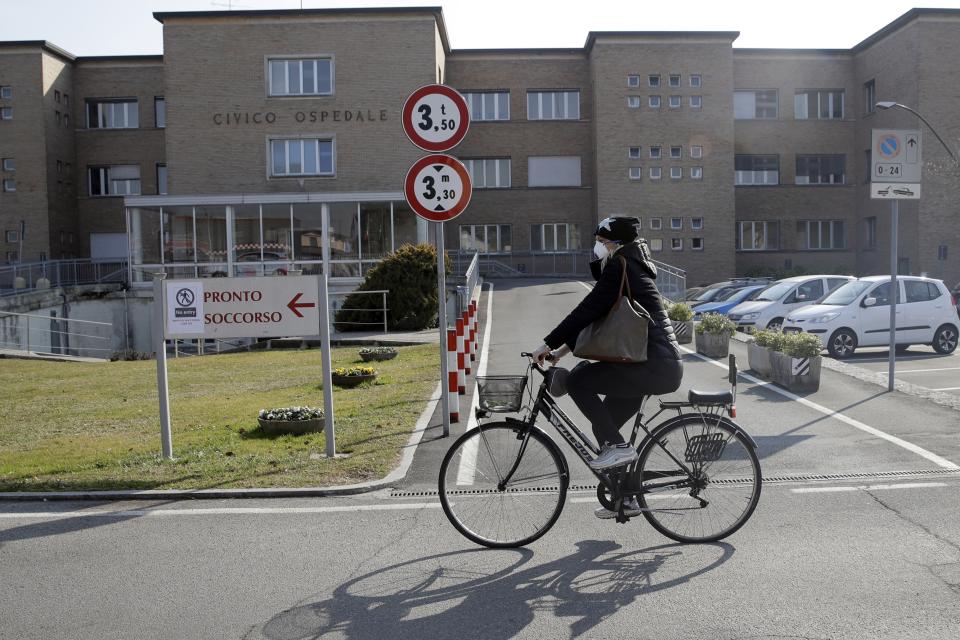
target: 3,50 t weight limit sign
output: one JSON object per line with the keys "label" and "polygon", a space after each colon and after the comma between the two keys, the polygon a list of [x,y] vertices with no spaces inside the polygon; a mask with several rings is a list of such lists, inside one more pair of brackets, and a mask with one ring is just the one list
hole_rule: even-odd
{"label": "3,50 t weight limit sign", "polygon": [[444,85],[427,85],[416,90],[405,101],[402,113],[403,127],[409,139],[417,146],[426,151],[435,152],[447,151],[457,145],[465,136],[469,127],[469,114],[466,102],[462,95],[455,90]]}
{"label": "3,50 t weight limit sign", "polygon": [[418,216],[434,222],[443,222],[451,220],[460,214],[467,206],[472,194],[472,184],[469,174],[463,164],[453,157],[441,154],[435,154],[419,159],[409,170],[406,177],[404,190],[407,202]]}

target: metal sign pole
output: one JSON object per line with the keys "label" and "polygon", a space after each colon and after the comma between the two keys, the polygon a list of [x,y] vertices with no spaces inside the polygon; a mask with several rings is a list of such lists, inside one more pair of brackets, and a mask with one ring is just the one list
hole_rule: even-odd
{"label": "metal sign pole", "polygon": [[891,230],[890,235],[891,239],[890,260],[891,277],[890,282],[890,326],[889,349],[888,380],[888,391],[894,391],[895,381],[896,331],[896,309],[899,296],[897,275],[898,263],[898,230],[899,202],[896,198],[891,203]]}
{"label": "metal sign pole", "polygon": [[164,327],[166,312],[166,307],[164,293],[164,282],[165,274],[154,274],[153,282],[154,286],[154,310],[153,325],[154,343],[156,351],[157,383],[159,402],[162,454],[163,458],[173,460],[172,441],[172,435],[169,410],[169,396],[166,349],[164,334]]}
{"label": "metal sign pole", "polygon": [[441,381],[442,389],[441,393],[443,420],[443,437],[449,436],[450,428],[449,384],[446,348],[446,333],[447,327],[446,298],[445,263],[444,234],[444,222],[436,222],[435,227],[437,238],[437,255],[439,313],[438,324],[441,370]]}
{"label": "metal sign pole", "polygon": [[321,352],[324,407],[324,427],[326,443],[326,454],[328,458],[335,458],[336,452],[336,443],[333,401],[333,390],[329,314],[328,283],[327,272],[318,275],[318,305],[321,342]]}

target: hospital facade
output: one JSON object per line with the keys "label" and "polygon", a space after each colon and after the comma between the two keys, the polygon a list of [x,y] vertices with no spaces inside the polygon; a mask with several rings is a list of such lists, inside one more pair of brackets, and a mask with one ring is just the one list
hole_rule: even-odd
{"label": "hospital facade", "polygon": [[849,50],[736,49],[737,32],[589,32],[583,47],[560,49],[453,49],[439,7],[408,8],[156,13],[164,28],[162,56],[77,57],[46,41],[0,42],[0,263],[83,258],[132,260],[137,280],[162,267],[169,277],[270,274],[293,268],[355,282],[379,259],[405,242],[431,241],[434,228],[416,217],[404,201],[402,186],[408,168],[424,154],[406,139],[399,116],[405,98],[419,86],[440,82],[460,90],[470,106],[470,132],[451,153],[465,163],[473,179],[474,193],[466,212],[444,225],[446,247],[510,261],[552,258],[559,272],[586,261],[596,221],[610,215],[636,215],[656,259],[687,271],[689,285],[774,269],[871,274],[889,273],[890,202],[870,199],[871,129],[922,129],[923,147],[922,199],[900,201],[899,272],[943,277],[950,287],[960,279],[960,172],[931,133],[906,109],[875,110],[876,101],[893,101],[915,108],[956,150],[960,132],[960,9],[914,9]]}

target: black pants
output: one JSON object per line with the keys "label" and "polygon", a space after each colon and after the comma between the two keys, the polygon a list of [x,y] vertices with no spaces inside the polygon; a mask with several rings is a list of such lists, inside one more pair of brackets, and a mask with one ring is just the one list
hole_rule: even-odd
{"label": "black pants", "polygon": [[569,374],[566,383],[569,394],[577,406],[591,423],[598,444],[619,444],[625,441],[619,430],[627,420],[639,410],[644,396],[669,394],[679,388],[683,373],[681,360],[651,359],[645,362],[632,364],[601,362],[580,362]]}

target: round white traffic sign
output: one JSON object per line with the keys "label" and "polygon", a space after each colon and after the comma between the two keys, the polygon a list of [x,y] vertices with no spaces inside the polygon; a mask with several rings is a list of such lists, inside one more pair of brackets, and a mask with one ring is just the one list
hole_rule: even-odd
{"label": "round white traffic sign", "polygon": [[472,184],[469,174],[463,164],[455,158],[441,154],[434,154],[420,159],[413,164],[406,175],[404,192],[407,202],[418,216],[434,222],[443,222],[451,220],[461,214],[468,204],[472,194]]}
{"label": "round white traffic sign", "polygon": [[403,128],[411,142],[425,151],[436,152],[446,151],[456,146],[465,136],[469,127],[469,113],[467,103],[460,93],[448,86],[435,84],[422,87],[413,92],[405,101],[402,112]]}

